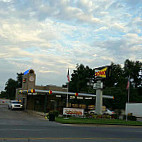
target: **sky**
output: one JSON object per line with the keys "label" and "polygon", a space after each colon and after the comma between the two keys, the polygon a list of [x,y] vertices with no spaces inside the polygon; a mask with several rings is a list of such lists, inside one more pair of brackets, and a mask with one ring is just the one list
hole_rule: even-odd
{"label": "sky", "polygon": [[70,69],[70,75],[75,70],[77,64],[82,64],[91,68],[100,67],[100,66],[109,65],[113,62],[116,64],[123,64],[126,59],[142,62],[142,0],[0,0],[0,91],[4,90],[5,84],[9,78],[16,79],[17,74],[25,71],[30,68],[35,70],[36,76],[36,85],[49,85],[49,84],[61,86],[67,82],[67,70]]}

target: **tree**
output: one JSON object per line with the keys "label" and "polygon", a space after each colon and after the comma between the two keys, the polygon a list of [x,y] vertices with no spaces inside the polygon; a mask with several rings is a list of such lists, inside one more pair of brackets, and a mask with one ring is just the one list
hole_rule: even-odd
{"label": "tree", "polygon": [[124,70],[126,79],[127,78],[130,76],[132,87],[137,88],[141,86],[142,88],[142,76],[140,74],[141,69],[142,65],[142,62],[136,61],[137,62],[131,61],[127,59],[124,64]]}
{"label": "tree", "polygon": [[71,80],[69,84],[69,91],[76,92],[86,92],[87,94],[89,87],[87,86],[87,82],[91,81],[89,80],[94,77],[94,73],[92,69],[90,69],[87,65],[86,67],[82,64],[78,65],[77,63],[76,70],[74,70],[71,76]]}
{"label": "tree", "polygon": [[7,96],[6,97],[6,92],[5,91],[1,91],[0,96],[2,98],[6,98]]}
{"label": "tree", "polygon": [[[105,87],[103,91],[103,94],[107,95],[111,95],[115,97],[115,99],[114,100],[104,99],[104,106],[105,104],[108,108],[117,109],[123,109],[125,108],[125,104],[127,101],[127,92],[126,88],[129,74],[132,80],[130,90],[130,102],[140,102],[142,101],[142,97],[141,93],[142,89],[142,85],[141,80],[142,82],[142,76],[139,75],[142,65],[142,63],[138,61],[135,62],[127,60],[124,63],[124,68],[120,67],[122,66],[118,64],[111,63],[111,77],[103,81]],[[87,65],[86,67],[82,64],[78,65],[77,63],[76,70],[73,71],[70,83],[69,84],[69,91],[76,92],[94,93],[96,91],[91,88],[87,86],[87,82],[89,82],[89,80],[93,78],[94,80],[94,70],[89,68]]]}
{"label": "tree", "polygon": [[140,93],[142,89],[141,90],[142,82],[141,84],[142,79],[139,73],[141,69],[141,62],[137,61],[136,62],[127,60],[124,63],[124,68],[120,68],[122,67],[120,65],[116,65],[113,63],[111,64],[112,70],[112,74],[111,78],[105,81],[106,88],[104,90],[104,94],[112,95],[116,98],[113,100],[105,100],[104,103],[106,106],[111,107],[114,109],[123,109],[125,108],[125,104],[127,101],[127,92],[126,88],[129,75],[131,79],[130,94],[130,102],[142,102],[142,98],[141,93]]}
{"label": "tree", "polygon": [[17,73],[17,80],[11,79],[13,78],[8,79],[8,80],[5,85],[5,91],[3,91],[3,96],[4,94],[7,98],[11,99],[15,99],[16,90],[17,88],[21,88],[22,86],[22,79],[23,73]]}
{"label": "tree", "polygon": [[15,99],[16,87],[17,89],[18,85],[17,81],[16,81],[11,78],[9,79],[8,80],[5,85],[5,90],[7,97],[7,98],[11,99]]}
{"label": "tree", "polygon": [[111,76],[109,78],[104,80],[104,86],[107,87],[114,87],[119,86],[120,87],[121,85],[121,88],[123,83],[124,85],[125,79],[123,73],[124,75],[123,70],[121,67],[121,65],[112,63],[111,64],[110,68],[111,66]]}
{"label": "tree", "polygon": [[108,108],[112,108],[113,110],[118,109],[124,109],[125,107],[125,105],[127,101],[127,97],[126,88],[125,90],[118,87],[112,87],[108,88],[103,91],[103,94],[111,95],[114,96],[114,99],[104,99],[104,100],[103,104]]}
{"label": "tree", "polygon": [[24,74],[21,72],[22,73],[17,73],[17,80],[18,86],[16,87],[21,88],[22,88],[22,79]]}

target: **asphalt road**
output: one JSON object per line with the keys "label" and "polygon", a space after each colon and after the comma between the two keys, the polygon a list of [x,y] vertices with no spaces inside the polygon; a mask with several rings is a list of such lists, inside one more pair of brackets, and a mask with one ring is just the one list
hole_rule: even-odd
{"label": "asphalt road", "polygon": [[113,126],[103,126],[97,125],[99,126],[93,125],[65,125],[54,122],[50,122],[40,117],[37,117],[29,114],[25,112],[16,110],[12,111],[7,109],[7,105],[0,105],[0,142],[142,142],[142,127],[135,127]]}

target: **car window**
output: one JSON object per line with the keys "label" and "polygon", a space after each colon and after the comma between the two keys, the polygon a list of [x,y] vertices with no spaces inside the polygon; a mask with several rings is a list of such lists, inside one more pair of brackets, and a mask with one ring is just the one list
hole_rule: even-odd
{"label": "car window", "polygon": [[19,102],[10,102],[13,104],[22,104]]}

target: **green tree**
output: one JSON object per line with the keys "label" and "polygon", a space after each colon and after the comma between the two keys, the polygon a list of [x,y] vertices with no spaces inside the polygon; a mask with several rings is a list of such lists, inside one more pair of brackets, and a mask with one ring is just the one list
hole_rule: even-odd
{"label": "green tree", "polygon": [[142,79],[139,73],[141,69],[141,62],[135,61],[137,62],[126,60],[124,63],[124,68],[120,68],[122,67],[118,64],[119,65],[115,65],[114,63],[111,64],[112,70],[112,77],[107,80],[105,80],[105,84],[106,88],[104,90],[104,94],[111,95],[112,95],[116,98],[113,100],[104,100],[104,104],[109,107],[111,107],[114,109],[123,109],[125,108],[125,104],[128,100],[128,93],[126,89],[127,84],[129,75],[131,79],[130,88],[130,102],[142,102],[142,94],[141,96],[142,91],[141,87],[142,83],[141,84]]}
{"label": "green tree", "polygon": [[8,79],[8,80],[5,85],[5,91],[3,91],[3,96],[4,94],[7,98],[11,99],[15,99],[16,90],[17,88],[21,88],[22,86],[22,79],[23,73],[17,73],[17,80],[11,79],[13,78]]}
{"label": "green tree", "polygon": [[7,96],[5,91],[1,91],[0,97],[2,98],[6,98]]}
{"label": "green tree", "polygon": [[17,80],[18,86],[16,87],[21,88],[22,88],[22,79],[24,74],[21,72],[22,73],[17,73]]}
{"label": "green tree", "polygon": [[7,97],[7,98],[11,99],[15,99],[16,87],[17,89],[18,85],[17,81],[14,80],[10,78],[10,80],[9,78],[5,85],[5,90]]}
{"label": "green tree", "polygon": [[136,61],[137,62],[131,61],[127,59],[124,64],[124,68],[125,76],[127,79],[130,75],[131,83],[132,87],[137,88],[141,86],[142,88],[142,76],[140,74],[141,69],[142,65],[142,62]]}
{"label": "green tree", "polygon": [[87,66],[86,67],[82,64],[79,65],[77,64],[76,68],[71,75],[71,80],[69,84],[69,90],[73,92],[85,92],[87,93],[90,89],[88,85],[87,87],[87,82],[91,81],[89,80],[93,78],[94,78],[94,71]]}
{"label": "green tree", "polygon": [[126,82],[124,76],[124,72],[122,68],[121,69],[121,65],[112,63],[111,64],[110,68],[111,66],[111,76],[107,79],[104,80],[104,86],[107,87],[117,87],[115,86],[120,87],[121,86],[122,87],[125,82]]}

